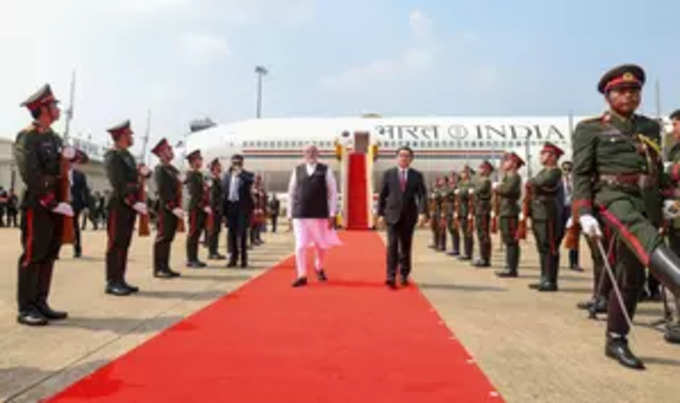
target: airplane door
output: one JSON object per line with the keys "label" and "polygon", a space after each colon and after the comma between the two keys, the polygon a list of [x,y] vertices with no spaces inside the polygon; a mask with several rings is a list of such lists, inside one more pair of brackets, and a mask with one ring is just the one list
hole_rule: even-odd
{"label": "airplane door", "polygon": [[369,132],[354,132],[354,152],[358,153],[367,154],[370,143],[369,138]]}

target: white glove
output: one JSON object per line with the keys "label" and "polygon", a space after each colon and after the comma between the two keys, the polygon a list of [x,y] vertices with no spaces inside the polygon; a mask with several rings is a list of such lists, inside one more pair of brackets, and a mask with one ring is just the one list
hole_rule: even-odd
{"label": "white glove", "polygon": [[474,195],[475,191],[474,188],[470,188],[468,191],[468,192],[470,195]]}
{"label": "white glove", "polygon": [[66,216],[71,217],[75,216],[72,208],[70,204],[64,202],[60,202],[52,211],[52,212]]}
{"label": "white glove", "polygon": [[212,210],[211,207],[207,206],[205,207],[203,208],[205,209],[203,209],[206,214],[210,215],[212,214]]}
{"label": "white glove", "polygon": [[494,182],[492,185],[492,189],[495,190],[499,187],[501,183],[499,182]]}
{"label": "white glove", "polygon": [[490,216],[492,219],[496,217],[496,215],[494,211],[492,210],[490,214]]}
{"label": "white glove", "polygon": [[572,217],[569,217],[568,221],[567,221],[565,226],[568,230],[569,229],[573,226],[573,221]]}
{"label": "white glove", "polygon": [[175,216],[181,219],[183,219],[185,214],[183,210],[181,208],[177,207],[173,209],[172,212]]}
{"label": "white glove", "polygon": [[524,216],[522,212],[520,212],[518,217],[518,221],[522,221],[524,220]]}
{"label": "white glove", "polygon": [[588,236],[593,237],[593,236],[598,237],[603,236],[598,222],[592,215],[586,214],[579,217],[579,223],[581,226],[583,233]]}
{"label": "white glove", "polygon": [[454,194],[457,195],[460,193],[460,189],[455,189]]}
{"label": "white glove", "polygon": [[680,217],[680,202],[673,200],[664,200],[663,212],[664,218],[669,220],[674,219]]}
{"label": "white glove", "polygon": [[72,160],[76,155],[76,149],[70,146],[67,146],[62,149],[62,156],[65,158],[69,160]]}
{"label": "white glove", "polygon": [[469,216],[468,214],[468,220],[470,221],[474,219],[474,217],[471,213]]}
{"label": "white glove", "polygon": [[147,215],[148,213],[148,208],[146,204],[142,202],[137,202],[131,207],[140,214],[143,215]]}
{"label": "white glove", "polygon": [[458,217],[458,213],[454,213],[453,218],[455,219],[453,220],[458,220],[459,216]]}

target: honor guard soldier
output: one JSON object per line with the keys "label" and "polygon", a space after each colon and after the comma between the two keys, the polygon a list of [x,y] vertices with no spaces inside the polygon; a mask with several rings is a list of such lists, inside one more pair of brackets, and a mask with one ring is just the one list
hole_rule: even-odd
{"label": "honor guard soldier", "polygon": [[[672,198],[676,204],[680,203],[680,110],[676,110],[669,116],[672,123],[672,132],[674,143],[668,155],[668,174],[675,190]],[[675,323],[668,324],[666,330],[665,339],[672,343],[680,343],[680,295],[675,294],[675,300],[676,316]],[[680,218],[675,218],[668,223],[668,239],[670,247],[674,253],[680,255]]]}
{"label": "honor guard soldier", "polygon": [[185,181],[189,192],[189,204],[188,208],[189,220],[189,232],[186,241],[187,267],[194,268],[201,268],[207,265],[203,262],[198,260],[198,244],[200,235],[204,228],[208,216],[212,215],[212,211],[209,205],[209,196],[206,190],[203,174],[200,170],[203,164],[203,159],[199,150],[195,150],[186,156],[191,168],[187,173]]}
{"label": "honor guard soldier", "polygon": [[470,220],[472,219],[469,202],[470,198],[470,189],[472,189],[472,175],[474,175],[474,171],[466,164],[461,172],[460,181],[455,192],[457,196],[458,206],[457,213],[459,226],[463,235],[463,253],[457,258],[460,260],[471,260],[474,246],[473,229]]}
{"label": "honor guard soldier", "polygon": [[443,181],[441,177],[437,177],[434,182],[428,203],[429,213],[431,218],[430,227],[432,235],[432,243],[431,248],[437,250],[441,250],[441,231],[440,229],[442,194]]}
{"label": "honor guard soldier", "polygon": [[606,73],[599,82],[598,89],[604,96],[610,107],[609,111],[599,117],[579,122],[573,135],[574,179],[573,212],[585,234],[599,243],[599,237],[602,233],[596,214],[615,237],[616,276],[623,300],[623,307],[619,302],[614,291],[609,295],[605,354],[627,367],[641,369],[645,366],[629,349],[626,337],[630,329],[627,316],[632,319],[644,281],[644,267],[648,266],[652,274],[676,296],[680,290],[680,258],[666,246],[660,233],[649,220],[642,193],[660,185],[655,180],[661,167],[659,144],[660,127],[656,121],[634,113],[641,101],[641,89],[645,80],[645,72],[637,65],[622,65]]}
{"label": "honor guard soldier", "polygon": [[540,260],[541,276],[539,283],[530,285],[531,288],[535,288],[539,291],[558,291],[559,249],[559,243],[561,239],[560,203],[558,199],[561,185],[561,171],[557,165],[558,160],[563,154],[563,150],[550,142],[546,142],[540,153],[540,161],[544,168],[535,176],[529,180],[527,184],[531,189],[531,217],[532,227]]}
{"label": "honor guard soldier", "polygon": [[457,217],[455,217],[456,207],[456,197],[455,192],[457,185],[457,176],[455,172],[452,172],[449,178],[446,190],[444,194],[443,211],[445,218],[447,231],[448,230],[452,240],[452,251],[447,254],[453,256],[458,256],[460,252],[460,235],[457,223]]}
{"label": "honor guard soldier", "polygon": [[518,202],[521,196],[522,179],[517,171],[524,165],[524,161],[514,152],[505,154],[502,167],[505,174],[501,182],[493,184],[493,189],[500,198],[500,208],[499,215],[501,236],[502,240],[505,245],[506,255],[506,267],[504,271],[495,272],[498,277],[518,277],[518,265],[520,257],[520,247],[516,232],[518,227],[520,208]]}
{"label": "honor guard soldier", "polygon": [[208,243],[209,249],[209,259],[218,260],[222,260],[226,259],[226,256],[219,253],[218,248],[223,216],[222,208],[223,202],[223,192],[221,180],[222,171],[222,167],[218,158],[215,158],[209,165],[211,177],[210,196],[210,206],[212,210],[212,218],[213,222],[210,230]]}
{"label": "honor guard soldier", "polygon": [[471,190],[474,200],[474,208],[477,237],[479,244],[480,258],[472,264],[476,267],[490,267],[491,251],[490,220],[491,207],[492,185],[490,176],[494,168],[486,159],[479,166],[480,172]]}
{"label": "honor guard soldier", "polygon": [[104,163],[112,191],[108,203],[108,223],[107,227],[108,243],[106,255],[106,293],[118,296],[125,296],[138,291],[137,287],[129,285],[124,278],[127,266],[128,250],[130,245],[136,217],[136,213],[143,214],[148,214],[147,205],[139,199],[140,181],[140,175],[148,175],[148,169],[144,166],[138,168],[134,158],[128,149],[133,145],[133,133],[129,119],[107,130],[110,134],[114,142],[114,148],[106,152],[104,159]]}
{"label": "honor guard soldier", "polygon": [[61,247],[64,216],[73,216],[73,210],[69,204],[58,201],[57,195],[60,176],[60,166],[62,158],[72,159],[76,152],[70,147],[62,148],[61,138],[51,129],[51,125],[59,118],[60,113],[54,96],[49,85],[45,85],[21,105],[29,110],[34,120],[29,126],[18,133],[14,146],[15,161],[26,187],[21,205],[21,239],[23,252],[18,262],[18,322],[25,325],[38,326],[47,324],[49,320],[65,319],[68,313],[52,310],[47,303],[54,264]]}
{"label": "honor guard soldier", "polygon": [[153,252],[154,277],[163,278],[171,278],[181,276],[178,272],[172,270],[169,265],[171,245],[178,227],[178,221],[184,219],[184,211],[181,207],[182,184],[179,171],[170,163],[174,158],[174,153],[171,146],[164,137],[154,147],[151,152],[159,158],[160,162],[154,169],[154,178],[158,200],[157,223],[157,229]]}

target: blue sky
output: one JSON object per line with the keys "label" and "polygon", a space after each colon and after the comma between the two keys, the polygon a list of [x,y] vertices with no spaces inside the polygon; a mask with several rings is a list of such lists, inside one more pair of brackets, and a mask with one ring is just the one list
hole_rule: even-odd
{"label": "blue sky", "polygon": [[649,78],[643,109],[655,114],[654,81],[661,80],[663,113],[680,106],[680,53],[678,49],[680,2],[602,1],[474,1],[331,1],[213,0],[123,0],[109,3],[77,0],[4,3],[0,23],[0,48],[4,52],[0,81],[0,136],[11,136],[28,123],[28,115],[16,105],[44,82],[51,82],[59,98],[67,102],[70,71],[76,67],[78,75],[74,131],[104,141],[106,127],[128,117],[142,133],[147,109],[152,109],[152,142],[165,135],[176,139],[187,130],[189,120],[206,115],[221,123],[254,117],[255,108],[255,64],[263,64],[271,70],[264,83],[264,117],[354,115],[369,111],[390,115],[563,115],[571,111],[578,115],[593,115],[603,110],[603,101],[594,86],[605,69],[624,62],[637,62],[646,68]]}

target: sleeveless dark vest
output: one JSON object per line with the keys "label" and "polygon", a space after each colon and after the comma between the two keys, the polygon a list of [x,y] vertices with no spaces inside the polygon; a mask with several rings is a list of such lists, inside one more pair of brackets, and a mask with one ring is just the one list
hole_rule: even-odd
{"label": "sleeveless dark vest", "polygon": [[326,177],[328,167],[323,164],[317,163],[314,171],[311,176],[307,174],[306,164],[299,165],[296,169],[296,187],[295,198],[292,202],[292,213],[293,218],[329,218],[329,209],[328,205]]}

